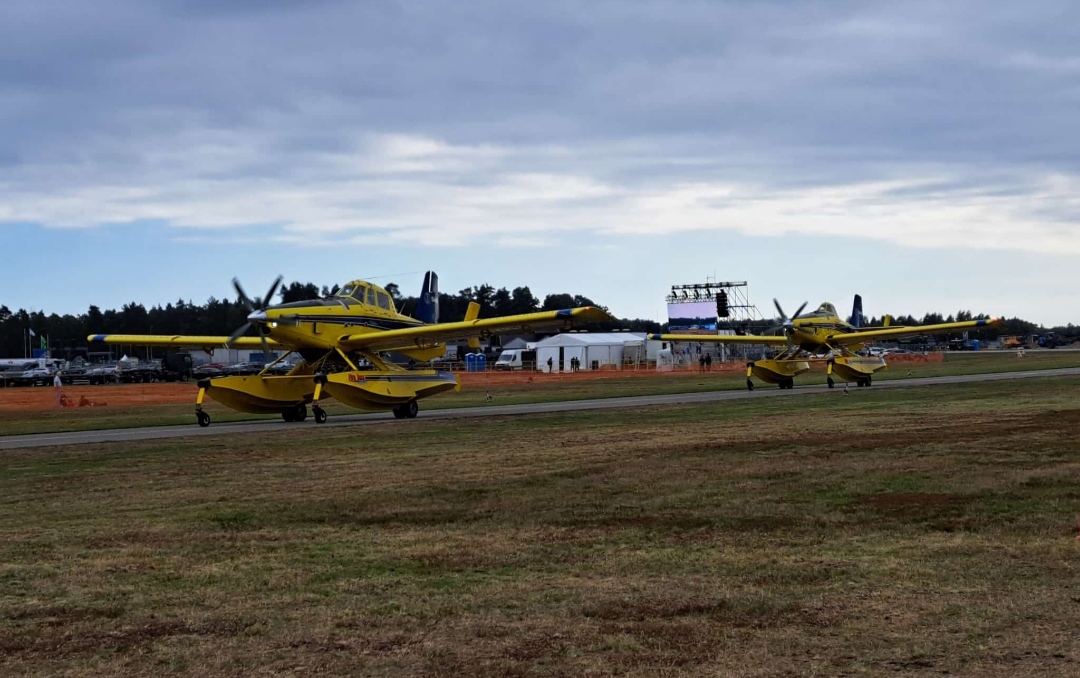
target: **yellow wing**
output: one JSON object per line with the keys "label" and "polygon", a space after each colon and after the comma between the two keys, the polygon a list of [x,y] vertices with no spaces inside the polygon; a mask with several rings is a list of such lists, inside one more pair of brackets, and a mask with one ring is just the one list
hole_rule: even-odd
{"label": "yellow wing", "polygon": [[606,311],[593,307],[575,308],[502,317],[436,324],[400,329],[351,335],[342,338],[339,345],[342,349],[380,351],[430,347],[443,342],[479,338],[502,334],[543,332],[560,329],[566,329],[588,322],[608,321],[613,319]]}
{"label": "yellow wing", "polygon": [[[99,342],[108,344],[189,348],[214,349],[228,348],[259,349],[263,347],[262,341],[257,337],[240,337],[232,341],[228,347],[225,345],[229,338],[228,336],[171,335],[135,335],[113,334],[97,334],[88,336],[88,342]],[[281,344],[273,340],[267,339],[267,346],[271,348],[282,348]]]}
{"label": "yellow wing", "polygon": [[757,335],[690,335],[668,334],[649,334],[648,339],[655,340],[677,342],[716,343],[739,343],[763,345],[774,344],[786,344],[788,340],[783,336]]}
{"label": "yellow wing", "polygon": [[990,326],[1000,323],[999,318],[959,322],[935,324],[931,325],[885,328],[834,335],[828,339],[829,343],[844,345],[849,344],[863,343],[869,339],[935,333]]}

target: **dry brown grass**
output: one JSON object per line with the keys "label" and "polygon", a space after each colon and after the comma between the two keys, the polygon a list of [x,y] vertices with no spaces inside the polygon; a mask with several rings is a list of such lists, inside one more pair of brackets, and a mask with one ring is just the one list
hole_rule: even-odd
{"label": "dry brown grass", "polygon": [[815,396],[785,401],[495,419],[483,422],[411,421],[384,425],[204,440],[10,452],[0,458],[0,675],[373,675],[566,676],[599,675],[1077,675],[1080,671],[1080,578],[1075,523],[1080,504],[1078,379]]}

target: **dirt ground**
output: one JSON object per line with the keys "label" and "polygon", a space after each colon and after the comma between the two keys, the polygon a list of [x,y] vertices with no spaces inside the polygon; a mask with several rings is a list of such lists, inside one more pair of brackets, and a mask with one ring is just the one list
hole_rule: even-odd
{"label": "dirt ground", "polygon": [[1074,678],[1080,674],[1078,506],[1079,377],[914,389],[854,389],[801,397],[624,410],[482,418],[468,422],[422,419],[352,427],[310,427],[240,435],[12,450],[0,455],[0,677],[16,677],[266,676],[675,677],[944,676]]}
{"label": "dirt ground", "polygon": [[[84,399],[97,407],[148,404],[190,404],[194,401],[197,388],[194,383],[155,383],[151,384],[128,384],[68,386],[63,387],[64,394],[77,408]],[[552,374],[528,371],[509,372],[457,373],[462,386],[492,386],[548,382],[564,382],[619,378],[646,378],[661,379],[673,375],[697,372],[698,366],[693,366],[662,373],[654,369],[624,370],[615,369]],[[0,411],[37,411],[56,408],[56,395],[51,387],[12,387],[0,389]],[[912,363],[940,363],[945,359],[942,353],[924,355],[901,355],[890,357],[889,364]],[[746,368],[742,361],[711,365],[711,372],[740,372]]]}

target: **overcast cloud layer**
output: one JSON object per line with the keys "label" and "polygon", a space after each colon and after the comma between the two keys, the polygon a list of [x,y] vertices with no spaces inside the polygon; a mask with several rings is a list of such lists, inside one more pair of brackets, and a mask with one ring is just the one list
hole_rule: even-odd
{"label": "overcast cloud layer", "polygon": [[211,230],[262,224],[273,240],[315,246],[345,242],[462,245],[476,240],[521,249],[565,242],[572,232],[643,234],[735,230],[749,234],[850,234],[907,246],[977,248],[1080,255],[1080,174],[1076,112],[1080,109],[1080,5],[1069,2],[377,2],[124,2],[68,0],[2,4],[0,19],[0,220],[74,229],[148,220],[186,240]]}

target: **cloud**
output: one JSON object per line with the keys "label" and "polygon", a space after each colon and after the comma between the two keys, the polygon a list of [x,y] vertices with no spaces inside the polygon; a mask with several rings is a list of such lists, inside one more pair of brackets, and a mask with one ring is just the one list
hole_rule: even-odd
{"label": "cloud", "polygon": [[974,2],[688,3],[468,3],[452,10],[436,2],[308,3],[99,3],[57,2],[6,4],[0,12],[0,219],[70,229],[146,220],[191,239],[190,231],[256,227],[272,242],[313,247],[407,243],[443,247],[484,240],[515,248],[565,243],[581,231],[629,239],[642,234],[727,231],[778,237],[790,234],[844,235],[916,247],[984,248],[1062,254],[1080,253],[1078,186],[1076,6],[1058,1],[992,6]]}

